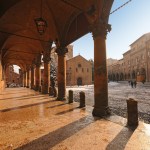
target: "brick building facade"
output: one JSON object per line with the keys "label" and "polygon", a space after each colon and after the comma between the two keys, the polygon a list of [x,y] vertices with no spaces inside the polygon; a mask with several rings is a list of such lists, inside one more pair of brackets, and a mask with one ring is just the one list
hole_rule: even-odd
{"label": "brick building facade", "polygon": [[6,69],[5,76],[6,80],[6,84],[10,84],[13,83],[17,84],[17,85],[21,83],[20,78],[20,74],[16,73],[14,70],[14,66],[12,65],[8,66]]}
{"label": "brick building facade", "polygon": [[66,72],[66,77],[67,85],[88,85],[92,84],[92,66],[91,62],[87,60],[83,57],[80,55],[77,56],[72,58],[68,60],[67,59],[66,69],[67,67]]}
{"label": "brick building facade", "polygon": [[[72,45],[68,45],[67,47],[68,49],[68,53],[66,53],[66,85],[88,85],[92,84],[92,66],[91,62],[87,60],[81,56],[79,55],[75,57],[73,57],[73,47]],[[51,52],[51,61],[56,68],[56,72],[57,72],[58,62],[58,57],[57,53],[55,53],[56,48],[53,48]],[[43,81],[43,72],[44,68],[42,64],[41,71],[41,78]]]}
{"label": "brick building facade", "polygon": [[130,45],[130,50],[129,50],[123,54],[123,59],[121,59],[117,61],[112,61],[112,63],[108,64],[108,76],[109,80],[115,81],[124,80],[136,80],[140,82],[150,81],[150,33],[146,33],[148,34],[145,34],[139,38]]}

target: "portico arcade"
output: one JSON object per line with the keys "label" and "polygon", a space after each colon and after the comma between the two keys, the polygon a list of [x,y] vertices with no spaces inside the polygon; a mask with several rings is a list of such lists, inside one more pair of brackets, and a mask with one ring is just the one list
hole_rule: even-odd
{"label": "portico arcade", "polygon": [[[9,64],[13,64],[18,65],[21,69],[23,73],[23,82],[24,87],[29,87],[32,89],[38,90],[41,89],[43,94],[47,94],[49,92],[50,66],[49,64],[50,60],[50,54],[53,43],[57,47],[56,52],[58,55],[58,100],[64,100],[66,97],[66,60],[65,55],[67,52],[66,46],[81,37],[90,32],[91,32],[93,36],[94,46],[94,66],[95,70],[94,75],[94,95],[95,103],[93,113],[93,115],[97,116],[101,116],[105,115],[109,113],[108,100],[107,74],[106,59],[106,43],[105,43],[107,32],[111,31],[108,22],[109,15],[113,0],[106,0],[108,1],[100,0],[87,0],[79,1],[71,0],[73,1],[58,0],[47,0],[43,1],[42,10],[42,17],[46,20],[47,26],[46,31],[42,35],[37,32],[36,26],[34,20],[39,17],[40,13],[41,0],[9,0],[9,2],[5,0],[0,0],[0,29],[1,67],[1,78],[0,85],[2,90],[5,86],[2,77],[3,68]],[[40,72],[41,56],[43,53],[44,69],[44,79],[42,87],[41,86]],[[31,74],[31,79],[29,77],[29,71]],[[29,84],[29,80],[31,81],[31,88]]]}

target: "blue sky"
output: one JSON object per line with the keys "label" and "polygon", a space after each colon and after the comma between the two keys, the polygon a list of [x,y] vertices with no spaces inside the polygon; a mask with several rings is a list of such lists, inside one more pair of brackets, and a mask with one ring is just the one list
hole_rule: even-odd
{"label": "blue sky", "polygon": [[[109,24],[113,25],[112,26],[112,31],[108,34],[106,44],[107,42],[106,48],[107,46],[107,58],[121,59],[123,53],[130,49],[130,44],[134,42],[137,39],[144,34],[148,32],[150,32],[150,0],[133,0],[124,7],[111,15],[110,14],[109,20]],[[78,55],[79,54],[86,58],[87,59],[93,59],[93,47],[94,47],[91,32],[73,43],[74,49],[74,56]],[[129,0],[114,0],[112,11],[128,1]]]}
{"label": "blue sky", "polygon": [[[133,0],[124,7],[111,15],[110,14],[109,20],[109,24],[113,25],[112,26],[112,31],[108,34],[106,44],[107,42],[107,58],[121,59],[123,53],[130,49],[130,44],[132,43],[137,39],[144,34],[148,32],[150,32],[150,0]],[[80,54],[87,59],[93,58],[93,42],[92,35],[88,34],[73,43],[74,47],[74,56]],[[128,1],[129,0],[114,0],[112,11],[117,8],[124,3]]]}

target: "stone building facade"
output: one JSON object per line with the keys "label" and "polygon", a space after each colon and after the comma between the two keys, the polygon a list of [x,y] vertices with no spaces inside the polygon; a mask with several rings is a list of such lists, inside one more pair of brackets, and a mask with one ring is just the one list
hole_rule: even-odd
{"label": "stone building facade", "polygon": [[68,60],[67,59],[66,66],[66,79],[67,83],[66,84],[71,86],[72,85],[88,85],[92,84],[92,66],[91,62],[90,62],[80,55],[77,56],[72,58]]}
{"label": "stone building facade", "polygon": [[130,45],[130,50],[129,50],[123,54],[123,59],[118,60],[117,62],[113,62],[107,66],[108,68],[108,76],[109,80],[115,81],[124,80],[136,80],[140,82],[150,81],[150,33],[146,33],[148,34],[145,34],[139,38]]}

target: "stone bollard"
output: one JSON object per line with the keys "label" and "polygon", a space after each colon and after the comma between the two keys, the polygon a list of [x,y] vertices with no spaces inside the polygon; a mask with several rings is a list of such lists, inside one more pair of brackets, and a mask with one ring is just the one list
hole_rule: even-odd
{"label": "stone bollard", "polygon": [[73,91],[71,90],[69,90],[69,103],[73,103]]}
{"label": "stone bollard", "polygon": [[80,94],[80,107],[79,105],[80,108],[85,107],[85,94],[82,90],[79,94]]}
{"label": "stone bollard", "polygon": [[127,125],[130,126],[137,126],[138,124],[138,114],[137,101],[131,98],[130,97],[127,101]]}

